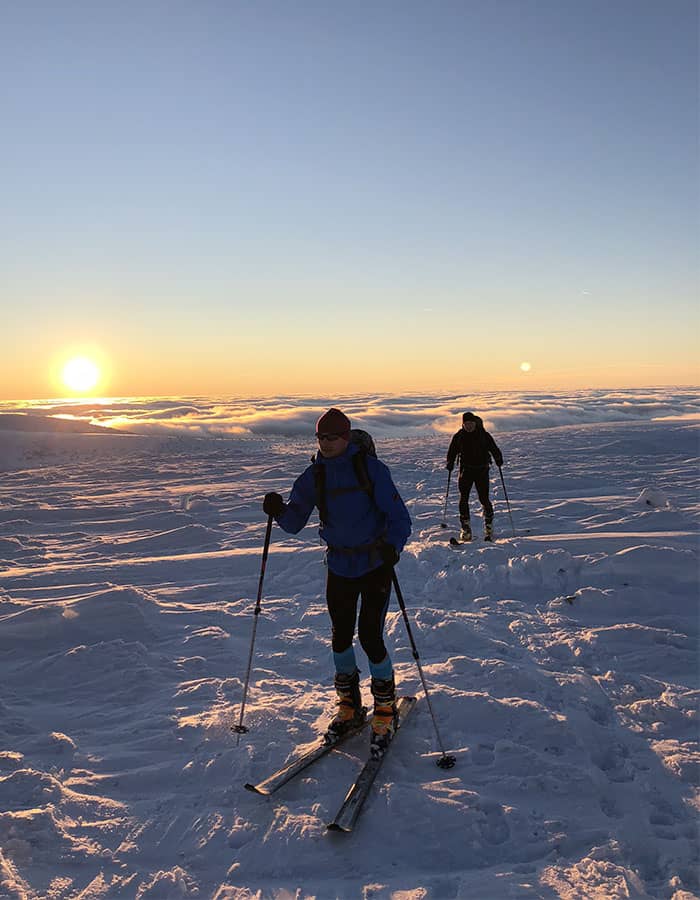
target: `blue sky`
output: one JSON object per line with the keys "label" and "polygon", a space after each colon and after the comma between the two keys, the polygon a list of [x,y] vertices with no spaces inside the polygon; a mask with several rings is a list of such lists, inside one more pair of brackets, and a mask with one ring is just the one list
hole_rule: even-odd
{"label": "blue sky", "polygon": [[[109,363],[113,393],[254,392],[314,391],[319,381],[336,390],[415,390],[474,385],[524,388],[520,362],[532,360],[531,383],[537,388],[695,382],[697,378],[698,100],[697,5],[693,2],[559,2],[217,3],[23,3],[0,11],[3,202],[0,215],[3,255],[2,298],[11,351],[0,365],[1,397],[48,396],[50,365],[61,356],[94,347]],[[360,373],[321,362],[353,358],[359,347],[366,358]]]}

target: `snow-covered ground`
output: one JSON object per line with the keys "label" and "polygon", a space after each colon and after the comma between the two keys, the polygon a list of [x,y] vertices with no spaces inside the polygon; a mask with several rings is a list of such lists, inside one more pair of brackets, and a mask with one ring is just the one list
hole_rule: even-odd
{"label": "snow-covered ground", "polygon": [[[415,530],[397,569],[443,742],[458,762],[450,771],[436,768],[437,742],[401,615],[394,603],[386,627],[401,691],[419,696],[418,708],[398,736],[353,835],[325,832],[366,752],[366,735],[357,738],[268,799],[244,791],[312,739],[332,710],[332,674],[322,552],[313,523],[295,538],[273,530],[245,720],[251,730],[238,742],[229,727],[238,720],[251,637],[265,523],[259,504],[266,490],[287,491],[313,451],[312,439],[267,436],[220,439],[157,434],[85,434],[0,430],[0,897],[19,898],[336,898],[672,898],[699,896],[698,861],[698,430],[693,421],[632,421],[497,431],[517,537],[513,537],[498,474],[492,476],[498,543],[451,548],[445,538],[456,530],[456,494],[449,497],[448,530],[440,529],[445,488],[445,433],[381,439],[378,448],[409,506]],[[479,537],[482,524],[473,498],[473,522]]]}

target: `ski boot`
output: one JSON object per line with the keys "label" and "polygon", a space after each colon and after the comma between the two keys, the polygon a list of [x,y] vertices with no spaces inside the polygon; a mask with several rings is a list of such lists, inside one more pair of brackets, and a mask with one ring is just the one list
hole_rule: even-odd
{"label": "ski boot", "polygon": [[366,711],[361,702],[361,696],[359,682],[359,672],[357,668],[353,674],[341,673],[336,673],[334,683],[337,696],[338,708],[336,714],[329,724],[326,734],[327,740],[334,741],[349,731],[361,726],[365,720]]}
{"label": "ski boot", "polygon": [[485,521],[484,540],[488,542],[493,542],[493,520],[491,519]]}
{"label": "ski boot", "polygon": [[461,530],[459,538],[460,542],[468,542],[472,540],[472,533],[469,519],[461,522]]}
{"label": "ski boot", "polygon": [[398,715],[396,701],[395,681],[392,673],[392,678],[384,680],[372,678],[371,689],[374,699],[374,708],[371,723],[371,742],[370,751],[373,758],[381,757],[391,741],[398,725]]}

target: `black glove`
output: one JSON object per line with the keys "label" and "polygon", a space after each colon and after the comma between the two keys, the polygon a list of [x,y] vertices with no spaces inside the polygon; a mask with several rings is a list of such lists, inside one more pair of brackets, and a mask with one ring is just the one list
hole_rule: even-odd
{"label": "black glove", "polygon": [[273,492],[265,494],[263,505],[263,509],[266,515],[276,518],[282,515],[286,508],[283,498],[280,494]]}
{"label": "black glove", "polygon": [[400,558],[400,554],[393,545],[387,542],[383,542],[379,548],[379,553],[383,563],[388,566],[391,567],[395,566],[398,562]]}
{"label": "black glove", "polygon": [[454,463],[447,463],[446,466],[447,471],[451,472],[452,471],[454,467]]}
{"label": "black glove", "polygon": [[501,456],[501,457],[496,459],[495,461],[498,468],[501,468],[503,465],[503,457]]}

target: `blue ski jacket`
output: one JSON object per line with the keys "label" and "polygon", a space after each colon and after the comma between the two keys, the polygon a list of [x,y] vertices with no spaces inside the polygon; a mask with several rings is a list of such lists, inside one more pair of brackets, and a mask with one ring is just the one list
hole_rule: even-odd
{"label": "blue ski jacket", "polygon": [[394,484],[387,466],[373,456],[366,456],[366,470],[374,490],[372,497],[359,486],[352,456],[361,450],[351,442],[343,454],[334,458],[325,458],[318,451],[312,464],[295,481],[284,511],[277,519],[279,526],[288,533],[296,534],[306,525],[317,501],[315,466],[324,466],[326,521],[321,522],[319,534],[327,546],[327,565],[332,572],[345,578],[356,578],[383,565],[377,549],[381,540],[391,543],[398,552],[402,551],[411,532],[411,520],[407,509]]}

